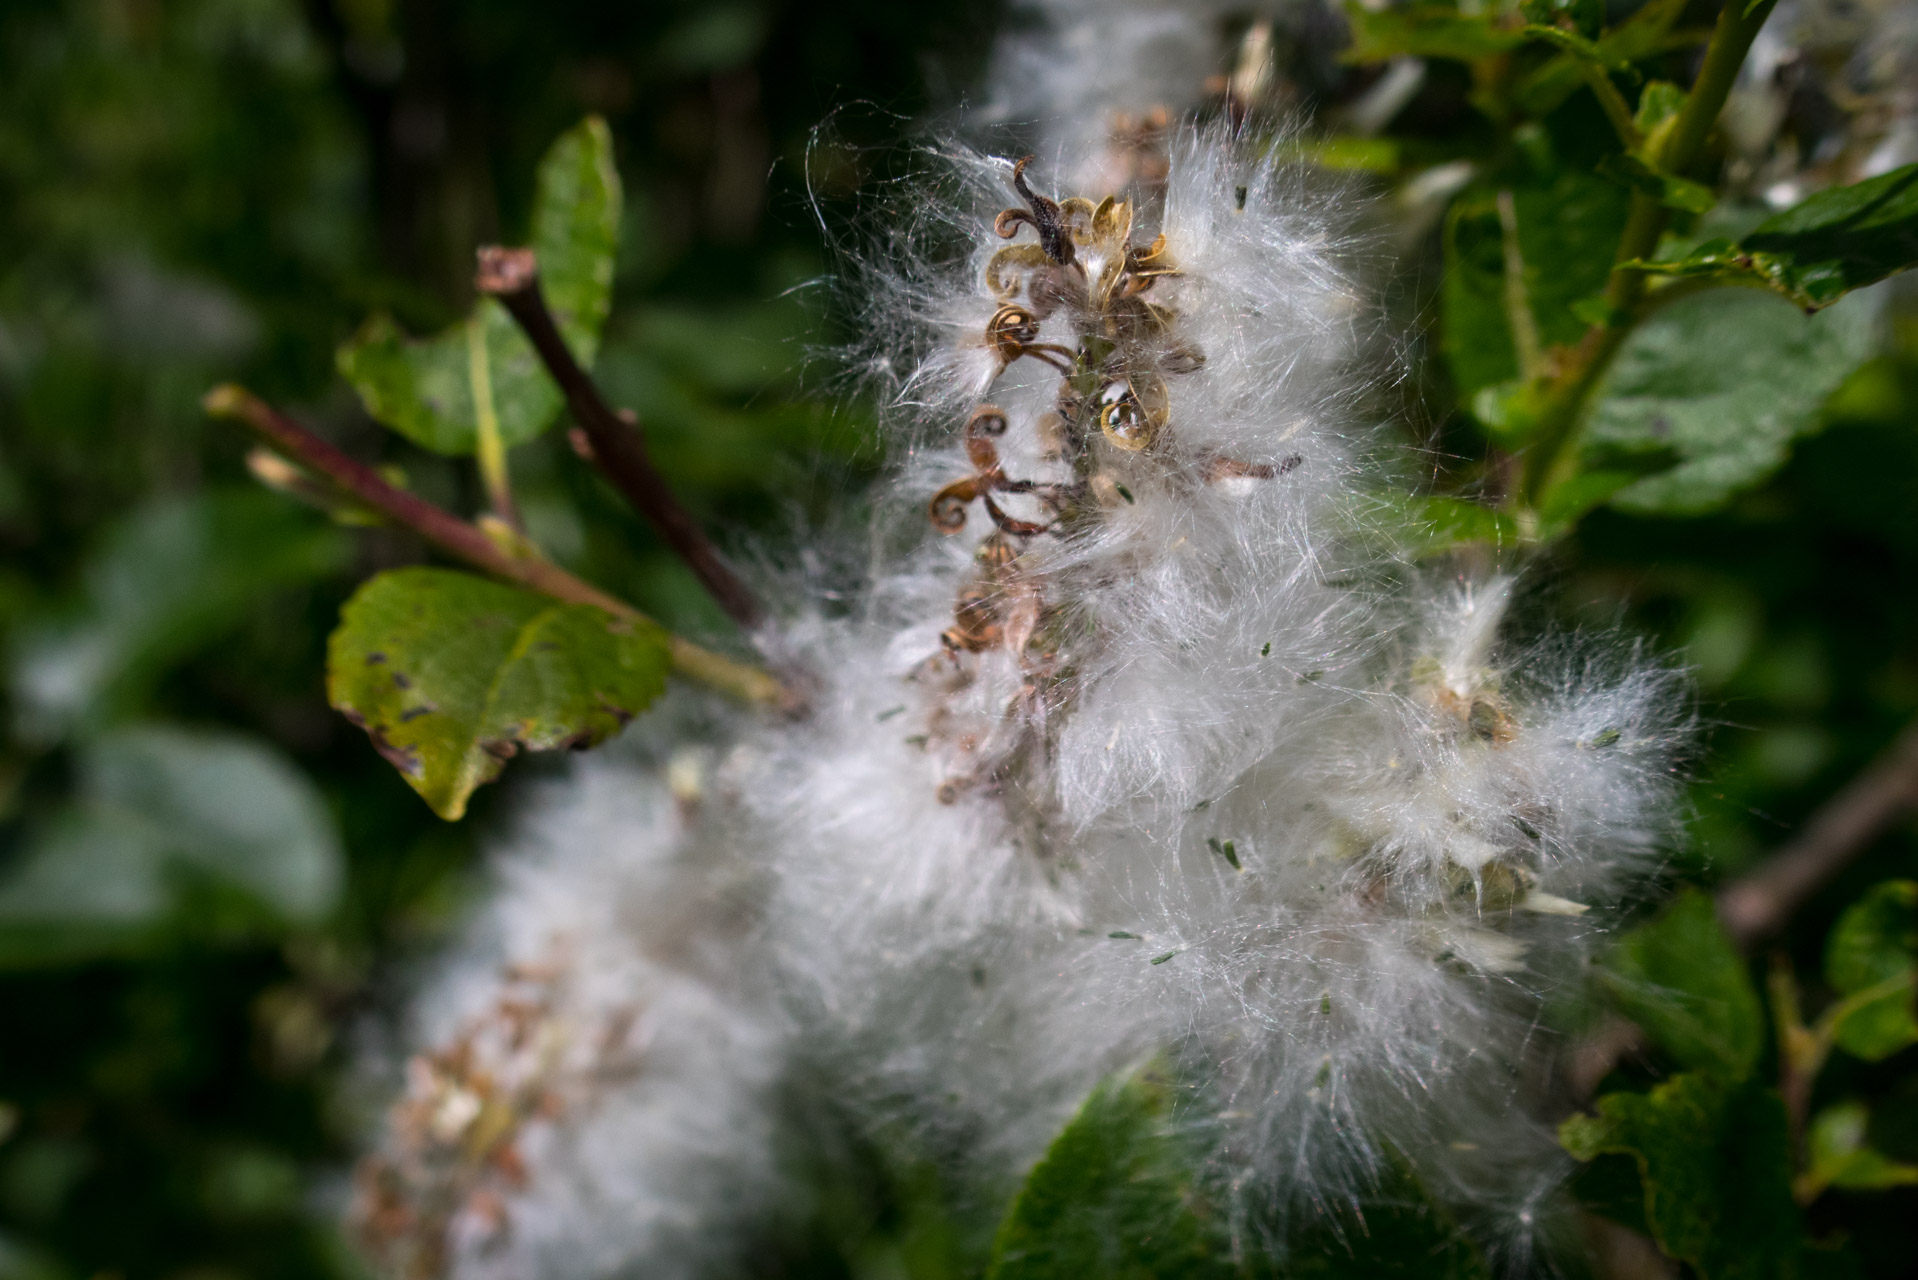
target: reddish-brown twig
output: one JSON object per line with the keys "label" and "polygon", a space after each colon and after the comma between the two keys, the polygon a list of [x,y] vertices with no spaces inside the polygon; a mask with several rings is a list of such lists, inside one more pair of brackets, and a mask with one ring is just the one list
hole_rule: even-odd
{"label": "reddish-brown twig", "polygon": [[591,459],[681,558],[723,610],[742,627],[753,630],[763,619],[763,610],[752,592],[727,564],[652,463],[638,420],[613,409],[567,346],[548,307],[539,282],[537,259],[531,249],[490,246],[478,250],[477,290],[498,298],[522,329],[564,395],[570,411],[591,444]]}

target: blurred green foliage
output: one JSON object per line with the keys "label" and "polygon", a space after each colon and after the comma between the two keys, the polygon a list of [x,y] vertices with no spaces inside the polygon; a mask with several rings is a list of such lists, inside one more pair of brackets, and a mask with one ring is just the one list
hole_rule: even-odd
{"label": "blurred green foliage", "polygon": [[[923,109],[928,70],[970,79],[997,18],[987,7],[936,16],[879,3],[459,3],[409,0],[23,0],[0,7],[0,1010],[0,1276],[331,1277],[358,1273],[334,1223],[363,1103],[343,1082],[344,1040],[378,1001],[370,974],[442,937],[472,887],[472,827],[443,825],[324,701],[324,641],[355,582],[421,552],[391,530],[356,536],[250,482],[238,433],[203,419],[198,400],[213,383],[240,378],[361,456],[399,467],[414,490],[467,511],[479,502],[469,475],[376,429],[334,374],[334,349],[376,311],[416,334],[440,330],[468,311],[475,244],[528,238],[535,160],[585,114],[607,118],[627,185],[613,308],[598,358],[609,389],[645,415],[658,454],[699,516],[733,532],[782,527],[827,509],[875,460],[869,422],[803,397],[811,345],[834,341],[816,279],[826,265],[806,186],[833,210],[904,114]],[[513,453],[515,487],[530,530],[559,559],[694,634],[722,627],[684,572],[555,435]]]}

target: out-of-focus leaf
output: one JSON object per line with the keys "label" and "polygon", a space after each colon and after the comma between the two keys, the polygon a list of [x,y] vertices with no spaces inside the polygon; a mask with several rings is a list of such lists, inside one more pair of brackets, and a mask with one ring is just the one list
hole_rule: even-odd
{"label": "out-of-focus leaf", "polygon": [[1406,1172],[1399,1170],[1389,1173],[1380,1186],[1369,1189],[1362,1202],[1326,1209],[1310,1226],[1294,1233],[1285,1263],[1269,1272],[1275,1280],[1372,1280],[1383,1277],[1402,1277],[1406,1280],[1488,1280],[1492,1273],[1479,1250]]}
{"label": "out-of-focus leaf", "polygon": [[1868,1110],[1862,1102],[1846,1102],[1827,1107],[1812,1120],[1805,1133],[1809,1165],[1805,1180],[1812,1195],[1828,1186],[1848,1190],[1880,1190],[1897,1186],[1918,1184],[1918,1166],[1895,1161],[1867,1145]]}
{"label": "out-of-focus leaf", "polygon": [[1679,459],[1675,451],[1663,443],[1639,441],[1620,448],[1588,450],[1583,459],[1585,469],[1552,486],[1542,497],[1538,505],[1540,537],[1547,540],[1558,537],[1574,526],[1578,521],[1626,487],[1651,474],[1671,468]]}
{"label": "out-of-focus leaf", "polygon": [[1687,212],[1702,213],[1710,209],[1717,200],[1712,189],[1703,184],[1658,170],[1637,155],[1621,153],[1605,157],[1597,167],[1597,173],[1626,187],[1652,196],[1668,207]]}
{"label": "out-of-focus leaf", "polygon": [[1521,31],[1530,39],[1556,46],[1573,57],[1593,64],[1608,71],[1619,73],[1635,81],[1638,77],[1629,60],[1611,54],[1600,44],[1585,36],[1556,26],[1532,23],[1522,27]]}
{"label": "out-of-focus leaf", "polygon": [[[1651,0],[1614,28],[1597,36],[1593,43],[1598,57],[1591,59],[1606,67],[1627,66],[1637,61],[1699,39],[1697,35],[1675,34],[1672,29],[1685,7],[1686,0]],[[1513,90],[1515,101],[1527,114],[1538,118],[1551,112],[1584,84],[1576,54],[1568,52],[1558,56],[1521,78]]]}
{"label": "out-of-focus leaf", "polygon": [[1720,925],[1710,896],[1695,890],[1682,894],[1661,917],[1632,931],[1615,947],[1606,964],[1605,981],[1620,1008],[1676,1059],[1689,1068],[1716,1070],[1738,1078],[1750,1074],[1762,1047],[1764,1024],[1759,997],[1743,962]]}
{"label": "out-of-focus leaf", "polygon": [[1688,96],[1684,90],[1671,82],[1655,81],[1645,86],[1634,113],[1634,126],[1642,138],[1641,146],[1647,155],[1656,155],[1661,153],[1665,138],[1681,112]]}
{"label": "out-of-focus leaf", "polygon": [[[492,299],[481,299],[472,318],[426,341],[408,340],[388,317],[376,316],[338,351],[339,372],[356,388],[371,415],[425,447],[449,455],[471,454],[478,444],[475,378],[488,378],[501,441],[508,447],[535,438],[553,421],[562,404],[561,394],[504,308]],[[594,116],[559,138],[540,164],[532,232],[544,293],[567,343],[583,367],[591,367],[610,305],[622,196],[608,129]],[[479,325],[478,343],[468,326]]]}
{"label": "out-of-focus leaf", "polygon": [[1352,44],[1343,56],[1354,63],[1381,61],[1405,55],[1448,58],[1469,61],[1517,49],[1529,38],[1516,26],[1493,15],[1466,15],[1451,6],[1424,4],[1374,10],[1354,3],[1346,6],[1346,14],[1352,29]]}
{"label": "out-of-focus leaf", "polygon": [[1707,1072],[1680,1074],[1644,1094],[1612,1093],[1597,1100],[1596,1115],[1574,1116],[1559,1131],[1560,1141],[1575,1158],[1588,1162],[1606,1155],[1627,1155],[1636,1165],[1642,1193],[1644,1222],[1665,1254],[1693,1265],[1704,1280],[1788,1280],[1813,1274],[1805,1262],[1801,1215],[1792,1197],[1785,1111],[1776,1093],[1752,1083],[1731,1083]]}
{"label": "out-of-focus leaf", "polygon": [[237,625],[268,591],[328,576],[343,567],[349,547],[338,529],[270,495],[248,489],[157,500],[135,511],[109,529],[82,569],[81,599],[66,613],[24,624],[14,638],[7,670],[20,736],[43,744],[134,712],[160,674]]}
{"label": "out-of-focus leaf", "polygon": [[1298,138],[1287,143],[1283,151],[1284,157],[1334,171],[1371,173],[1388,175],[1397,173],[1402,163],[1402,146],[1397,139],[1348,135],[1334,135],[1316,139]]}
{"label": "out-of-focus leaf", "polygon": [[1918,1042],[1918,1018],[1914,1018],[1914,999],[1918,992],[1918,882],[1897,879],[1875,887],[1841,916],[1828,939],[1825,966],[1827,982],[1852,1005],[1836,1024],[1835,1042],[1854,1056],[1876,1061]]}
{"label": "out-of-focus leaf", "polygon": [[1711,241],[1679,259],[1641,263],[1644,269],[1677,276],[1708,276],[1767,285],[1807,311],[1827,307],[1846,294],[1918,264],[1918,163],[1864,181],[1819,192],[1792,208],[1767,219],[1736,242]]}
{"label": "out-of-focus leaf", "polygon": [[474,788],[494,779],[521,745],[534,750],[589,747],[614,734],[662,692],[669,663],[666,634],[656,626],[618,619],[591,605],[570,604],[463,573],[427,567],[385,572],[366,583],[345,606],[340,625],[328,643],[328,692],[331,703],[368,732],[376,746],[442,818],[457,820]]}
{"label": "out-of-focus leaf", "polygon": [[1554,26],[1562,19],[1568,19],[1576,31],[1587,38],[1596,36],[1602,26],[1605,16],[1603,0],[1522,0],[1520,11],[1529,23]]}
{"label": "out-of-focus leaf", "polygon": [[1642,324],[1627,341],[1601,389],[1585,436],[1588,451],[1668,445],[1682,458],[1676,467],[1623,488],[1611,501],[1619,509],[1649,514],[1698,514],[1716,508],[1738,492],[1765,479],[1785,461],[1792,439],[1817,427],[1823,402],[1872,351],[1872,311],[1863,300],[1808,318],[1778,299],[1751,290],[1722,290],[1674,302]]}
{"label": "out-of-focus leaf", "polygon": [[1091,1276],[1152,1280],[1161,1277],[1229,1277],[1235,1274],[1223,1237],[1194,1188],[1191,1158],[1169,1131],[1171,1084],[1154,1069],[1106,1082],[1095,1089],[1034,1168],[997,1232],[988,1280],[1065,1280]]}
{"label": "out-of-focus leaf", "polygon": [[1520,543],[1520,531],[1510,515],[1471,500],[1435,495],[1408,499],[1405,513],[1409,528],[1407,541],[1417,555],[1430,556],[1461,545],[1478,544],[1511,547]]}
{"label": "out-of-focus leaf", "polygon": [[[1624,223],[1628,201],[1625,191],[1593,174],[1566,170],[1549,180],[1511,185],[1526,292],[1542,347],[1576,342],[1587,326],[1572,308],[1602,288],[1610,272],[1610,257]],[[1446,267],[1442,295],[1442,348],[1461,396],[1468,399],[1482,388],[1516,379],[1519,372],[1506,306],[1503,234],[1497,206],[1498,185],[1476,184],[1454,201],[1445,228]]]}
{"label": "out-of-focus leaf", "polygon": [[1232,1240],[1195,1184],[1194,1152],[1170,1131],[1171,1086],[1154,1068],[1101,1084],[1051,1144],[998,1229],[988,1280],[1049,1280],[1095,1276],[1137,1280],[1204,1280],[1208,1277],[1283,1277],[1287,1280],[1358,1280],[1402,1276],[1410,1280],[1486,1280],[1489,1274],[1481,1254],[1404,1169],[1393,1169],[1357,1203],[1330,1205],[1312,1219],[1295,1223],[1284,1264],[1261,1255],[1233,1259]]}
{"label": "out-of-focus leaf", "polygon": [[339,840],[325,803],[304,775],[274,749],[249,735],[144,725],[115,731],[89,743],[80,756],[78,793],[71,805],[40,830],[0,885],[0,965],[58,963],[139,947],[159,936],[203,934],[218,927],[190,895],[198,882],[237,892],[277,923],[313,923],[331,910],[341,888],[342,860]]}

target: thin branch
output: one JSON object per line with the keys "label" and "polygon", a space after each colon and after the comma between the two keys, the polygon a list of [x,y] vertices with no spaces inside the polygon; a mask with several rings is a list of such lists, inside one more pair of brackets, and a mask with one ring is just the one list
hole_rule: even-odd
{"label": "thin branch", "polygon": [[[514,554],[474,525],[388,482],[372,468],[354,459],[242,388],[231,384],[214,388],[202,402],[209,415],[240,422],[293,462],[326,479],[356,501],[409,528],[446,553],[488,573],[566,602],[593,605],[619,617],[652,623],[644,613],[537,555]],[[773,676],[668,633],[672,665],[680,674],[750,702],[790,708],[796,705],[795,695]]]}
{"label": "thin branch", "polygon": [[1780,929],[1809,897],[1834,876],[1900,816],[1918,804],[1918,726],[1908,728],[1872,765],[1816,812],[1796,837],[1752,872],[1726,885],[1718,895],[1719,916],[1739,947],[1749,949]]}
{"label": "thin branch", "polygon": [[[1733,943],[1746,953],[1783,928],[1804,902],[1854,860],[1897,819],[1918,806],[1918,723],[1912,724],[1858,777],[1812,815],[1796,839],[1785,844],[1750,873],[1726,883],[1716,895],[1718,915]],[[1643,1034],[1630,1022],[1614,1014],[1569,1050],[1561,1073],[1569,1093],[1578,1100],[1589,1096],[1617,1063],[1644,1048]]]}
{"label": "thin branch", "polygon": [[651,460],[643,432],[634,419],[614,411],[568,348],[543,297],[534,251],[491,246],[480,248],[476,286],[480,292],[497,297],[529,338],[547,369],[564,394],[570,410],[591,443],[593,461],[692,570],[716,602],[744,629],[755,629],[765,616],[756,598],[732,570],[675,495]]}

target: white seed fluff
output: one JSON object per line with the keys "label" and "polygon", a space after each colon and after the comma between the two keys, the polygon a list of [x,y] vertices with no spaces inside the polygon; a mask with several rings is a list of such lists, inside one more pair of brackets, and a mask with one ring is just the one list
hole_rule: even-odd
{"label": "white seed fluff", "polygon": [[[1208,1142],[1208,1171],[1243,1231],[1279,1238],[1289,1218],[1361,1194],[1398,1158],[1443,1199],[1492,1223],[1526,1221],[1555,1176],[1551,1144],[1526,1116],[1523,1081],[1546,1001],[1575,988],[1592,948],[1676,835],[1674,757],[1688,726],[1680,677],[1615,637],[1514,635],[1515,579],[1471,564],[1413,562],[1390,534],[1398,465],[1374,407],[1383,373],[1351,204],[1223,125],[1171,129],[1160,169],[1124,171],[1125,188],[1099,188],[1105,113],[1143,110],[1210,57],[1211,13],[1119,5],[1120,45],[1078,50],[1088,16],[1001,51],[1004,79],[1052,96],[1008,103],[1077,120],[1030,167],[949,147],[943,177],[900,206],[853,279],[874,346],[860,361],[893,411],[897,467],[879,496],[869,579],[855,609],[799,599],[765,644],[809,681],[809,713],[793,722],[736,725],[670,788],[629,756],[587,765],[527,804],[483,935],[424,997],[423,1045],[446,1045],[525,980],[502,967],[556,964],[545,1022],[565,1027],[563,1043],[534,1064],[561,1099],[522,1118],[523,1177],[459,1182],[447,1260],[458,1275],[726,1274],[745,1222],[777,1215],[793,1194],[775,1157],[793,1109],[966,1155],[956,1177],[1005,1192],[1102,1077],[1162,1054],[1188,1086],[1181,1120]],[[1078,63],[1120,49],[1139,100],[1113,98]],[[437,1077],[419,1083],[427,1128],[451,1088]],[[467,1134],[479,1111],[444,1120]]]}

